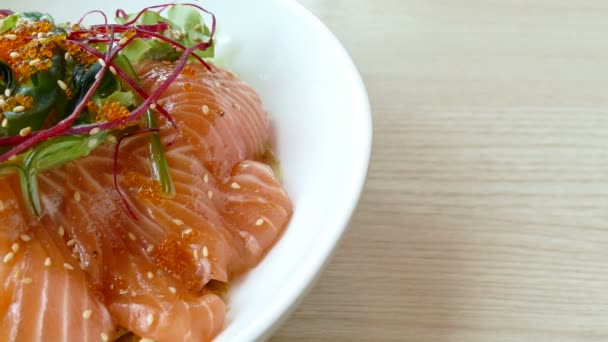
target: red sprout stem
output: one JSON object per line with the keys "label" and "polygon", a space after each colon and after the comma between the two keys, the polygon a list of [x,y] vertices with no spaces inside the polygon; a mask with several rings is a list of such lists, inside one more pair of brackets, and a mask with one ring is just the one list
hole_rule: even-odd
{"label": "red sprout stem", "polygon": [[113,157],[113,180],[115,189],[119,195],[123,204],[128,212],[134,220],[139,220],[131,208],[129,204],[125,194],[122,190],[120,186],[118,181],[118,177],[119,157],[120,147],[123,141],[129,138],[149,133],[153,133],[158,132],[158,129],[153,129],[150,128],[146,129],[141,129],[137,131],[127,134],[119,138],[116,144]]}
{"label": "red sprout stem", "polygon": [[86,18],[90,15],[95,14],[99,14],[103,17],[104,21],[104,25],[106,25],[108,24],[108,20],[107,16],[103,11],[99,10],[92,10],[94,11],[90,11],[84,14],[76,24],[80,26]]}

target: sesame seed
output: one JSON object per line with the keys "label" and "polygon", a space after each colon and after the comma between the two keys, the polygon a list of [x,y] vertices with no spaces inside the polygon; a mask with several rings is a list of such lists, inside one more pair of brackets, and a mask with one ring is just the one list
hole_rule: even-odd
{"label": "sesame seed", "polygon": [[41,62],[41,60],[39,59],[33,59],[35,60],[31,60],[29,63],[30,66],[34,67],[40,64]]}
{"label": "sesame seed", "polygon": [[101,130],[97,127],[94,128],[89,131],[89,135],[94,135],[99,133],[100,131]]}
{"label": "sesame seed", "polygon": [[15,161],[17,158],[17,156],[15,155],[12,156],[7,159],[10,161]]}
{"label": "sesame seed", "polygon": [[64,226],[59,226],[58,230],[58,234],[61,236],[64,236],[65,232],[64,228],[62,227]]}
{"label": "sesame seed", "polygon": [[74,239],[69,240],[66,244],[69,247],[74,246],[76,242],[76,240]]}
{"label": "sesame seed", "polygon": [[187,229],[182,232],[184,236],[185,235],[189,235],[193,233],[193,229],[191,228],[189,228]]}
{"label": "sesame seed", "polygon": [[109,141],[111,143],[115,144],[117,141],[116,137],[114,135],[110,135],[107,137],[107,141]]}
{"label": "sesame seed", "polygon": [[13,243],[11,248],[14,253],[17,253],[18,252],[20,247],[19,243],[15,242],[16,243]]}
{"label": "sesame seed", "polygon": [[20,57],[21,55],[17,52],[11,52],[10,55],[11,58],[15,59]]}
{"label": "sesame seed", "polygon": [[19,135],[23,137],[24,137],[30,134],[32,130],[30,126],[26,127],[20,130]]}
{"label": "sesame seed", "polygon": [[57,82],[59,86],[62,90],[66,91],[68,88],[67,84],[63,81],[62,80],[58,80]]}
{"label": "sesame seed", "polygon": [[229,93],[230,92],[232,91],[228,88],[226,86],[225,88],[224,86],[224,90]]}
{"label": "sesame seed", "polygon": [[152,279],[154,278],[154,274],[151,272],[147,272],[147,277],[148,279]]}
{"label": "sesame seed", "polygon": [[90,319],[92,314],[92,310],[86,310],[82,313],[82,317],[85,319]]}
{"label": "sesame seed", "polygon": [[151,245],[147,247],[146,250],[149,254],[150,253],[154,250],[154,246]]}
{"label": "sesame seed", "polygon": [[213,193],[210,189],[207,193],[207,197],[210,199],[214,198],[213,197]]}
{"label": "sesame seed", "polygon": [[4,93],[5,97],[10,97],[11,95],[11,90],[9,89],[5,89]]}
{"label": "sesame seed", "polygon": [[154,316],[151,314],[150,313],[147,317],[146,321],[147,321],[148,326],[151,326],[153,324],[154,320]]}
{"label": "sesame seed", "polygon": [[0,107],[4,107],[6,105],[6,101],[2,98],[0,98]]}
{"label": "sesame seed", "polygon": [[100,58],[99,60],[98,58],[98,62],[102,67],[106,67],[106,64],[105,60],[104,60]]}
{"label": "sesame seed", "polygon": [[5,117],[2,121],[1,125],[4,129],[5,128],[8,126],[8,119],[6,118]]}
{"label": "sesame seed", "polygon": [[97,139],[93,139],[89,140],[87,144],[89,148],[92,148],[96,146],[98,142]]}
{"label": "sesame seed", "polygon": [[8,263],[9,262],[14,258],[14,253],[12,252],[8,252],[10,253],[6,254],[3,260],[4,263]]}
{"label": "sesame seed", "polygon": [[264,223],[265,222],[264,219],[261,218],[256,221],[256,226],[262,226]]}
{"label": "sesame seed", "polygon": [[81,196],[80,192],[76,191],[73,196],[75,201],[78,202],[82,201],[81,200]]}
{"label": "sesame seed", "polygon": [[217,81],[215,81],[214,84],[215,87],[218,88],[222,85]]}
{"label": "sesame seed", "polygon": [[202,108],[202,110],[205,115],[209,114],[210,110],[208,106],[207,105],[203,105]]}
{"label": "sesame seed", "polygon": [[30,284],[34,281],[31,278],[27,277],[25,279],[24,277],[21,281],[21,283],[26,284]]}
{"label": "sesame seed", "polygon": [[208,174],[205,174],[203,178],[204,182],[207,184],[209,182],[209,178]]}
{"label": "sesame seed", "polygon": [[17,106],[13,108],[13,111],[17,113],[23,112],[25,111],[25,107],[20,105],[21,106]]}
{"label": "sesame seed", "polygon": [[37,34],[38,39],[42,39],[45,38],[46,35],[44,34],[46,33],[40,32]]}
{"label": "sesame seed", "polygon": [[200,258],[199,254],[198,249],[194,249],[193,254],[194,259],[198,261]]}
{"label": "sesame seed", "polygon": [[241,109],[241,106],[240,105],[235,103],[234,106],[234,108],[238,111],[242,110]]}
{"label": "sesame seed", "polygon": [[231,187],[234,189],[240,189],[241,187],[238,183],[234,182],[231,184]]}
{"label": "sesame seed", "polygon": [[44,262],[44,266],[48,267],[51,266],[52,262],[50,257],[47,257]]}
{"label": "sesame seed", "polygon": [[136,239],[136,237],[133,233],[129,232],[128,235],[131,240],[135,241]]}
{"label": "sesame seed", "polygon": [[153,103],[148,107],[152,110],[155,110],[157,107],[158,106],[154,103]]}
{"label": "sesame seed", "polygon": [[100,336],[102,341],[104,342],[108,342],[109,340],[109,336],[105,333],[101,333]]}
{"label": "sesame seed", "polygon": [[66,60],[68,60],[72,57],[71,56],[69,52],[66,52],[64,56],[65,61]]}
{"label": "sesame seed", "polygon": [[177,291],[175,287],[168,287],[169,292],[173,293],[171,294],[176,294]]}
{"label": "sesame seed", "polygon": [[202,251],[203,257],[208,257],[209,253],[207,246],[204,246]]}
{"label": "sesame seed", "polygon": [[16,40],[17,38],[18,37],[14,34],[6,34],[5,33],[4,38],[11,40]]}
{"label": "sesame seed", "polygon": [[70,270],[74,270],[74,268],[71,264],[67,263],[64,263],[63,266],[65,269]]}
{"label": "sesame seed", "polygon": [[184,224],[184,222],[182,220],[178,219],[173,219],[173,223],[174,223],[179,226],[185,225]]}
{"label": "sesame seed", "polygon": [[117,71],[115,67],[114,66],[110,66],[109,69],[112,74],[117,75]]}
{"label": "sesame seed", "polygon": [[27,242],[31,241],[31,237],[30,236],[26,234],[22,234],[21,236],[20,234],[20,239],[25,242]]}

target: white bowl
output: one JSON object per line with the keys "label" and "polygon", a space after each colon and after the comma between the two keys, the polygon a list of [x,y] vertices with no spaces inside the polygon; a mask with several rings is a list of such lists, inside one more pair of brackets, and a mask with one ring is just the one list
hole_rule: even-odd
{"label": "white bowl", "polygon": [[[271,115],[276,138],[275,147],[282,164],[284,183],[294,203],[295,213],[286,233],[261,264],[232,288],[229,301],[229,314],[226,328],[216,341],[252,341],[267,338],[313,283],[342,236],[355,209],[366,178],[371,150],[372,124],[369,102],[363,83],[347,52],[324,25],[295,1],[285,0],[209,0],[200,3],[217,15],[220,34],[219,53],[233,70],[252,85],[261,95]],[[37,10],[51,13],[58,20],[74,20],[88,10],[101,9],[110,14],[117,8],[133,11],[148,5],[161,4],[162,0],[127,1],[123,0],[85,1],[62,0],[3,0],[0,7],[18,10]]]}

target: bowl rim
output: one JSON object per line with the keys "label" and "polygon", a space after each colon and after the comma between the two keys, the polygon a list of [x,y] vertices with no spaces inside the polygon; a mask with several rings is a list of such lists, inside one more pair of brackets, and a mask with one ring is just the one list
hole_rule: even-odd
{"label": "bowl rim", "polygon": [[[361,146],[365,149],[361,150],[362,162],[357,169],[358,174],[354,177],[352,196],[348,198],[348,209],[337,215],[341,228],[332,230],[333,234],[321,240],[317,250],[299,271],[300,279],[288,282],[285,286],[286,291],[281,291],[281,295],[262,311],[255,322],[249,325],[249,329],[237,334],[236,340],[257,341],[268,339],[293,312],[319,279],[335,252],[340,241],[348,229],[351,221],[356,211],[365,188],[371,164],[373,140],[373,116],[369,96],[363,78],[354,61],[344,46],[329,28],[314,14],[296,0],[278,0],[283,2],[304,19],[326,34],[340,53],[337,57],[343,60],[349,70],[348,74],[351,78],[352,85],[356,86],[363,115],[357,117],[363,129],[358,136],[361,140]],[[221,340],[222,333],[218,336]]]}

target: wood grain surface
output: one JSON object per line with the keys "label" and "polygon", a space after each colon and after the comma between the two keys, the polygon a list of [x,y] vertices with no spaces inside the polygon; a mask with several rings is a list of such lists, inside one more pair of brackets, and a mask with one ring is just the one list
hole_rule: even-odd
{"label": "wood grain surface", "polygon": [[317,286],[270,341],[608,341],[608,2],[596,0],[300,0],[335,32],[351,53],[367,82],[375,117],[374,155],[367,189],[349,232]]}

